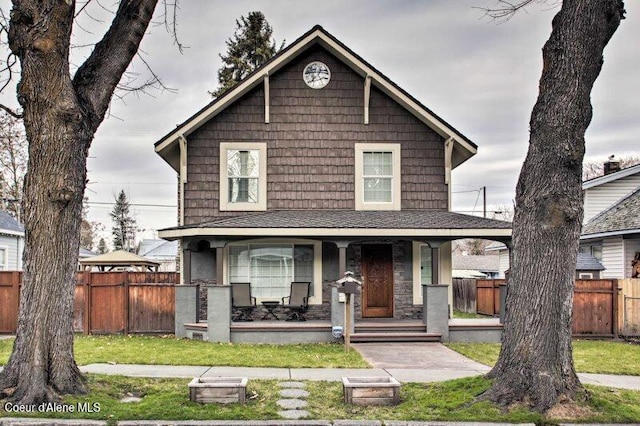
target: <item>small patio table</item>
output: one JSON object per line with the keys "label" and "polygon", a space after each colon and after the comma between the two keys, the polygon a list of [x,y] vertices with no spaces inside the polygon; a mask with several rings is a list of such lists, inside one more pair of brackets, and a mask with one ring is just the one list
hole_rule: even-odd
{"label": "small patio table", "polygon": [[279,306],[280,302],[276,301],[263,301],[262,304],[267,311],[263,317],[262,316],[262,320],[268,319],[269,315],[276,319],[274,320],[279,320],[279,318],[274,314],[275,309]]}

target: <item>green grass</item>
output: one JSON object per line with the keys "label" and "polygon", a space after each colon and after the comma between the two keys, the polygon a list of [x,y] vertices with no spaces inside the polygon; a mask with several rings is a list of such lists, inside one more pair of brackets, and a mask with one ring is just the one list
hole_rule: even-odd
{"label": "green grass", "polygon": [[[74,343],[76,361],[80,366],[94,363],[183,365],[300,368],[365,368],[370,367],[355,350],[345,354],[344,346],[337,344],[302,344],[280,345],[263,344],[259,345],[237,344],[221,344],[167,337],[133,336],[77,336]],[[13,340],[0,340],[0,365],[6,364],[12,348]]]}
{"label": "green grass", "polygon": [[[90,394],[82,397],[66,397],[63,402],[67,404],[87,403],[100,405],[100,411],[92,413],[37,414],[36,417],[106,420],[112,422],[123,420],[207,420],[266,420],[279,418],[277,412],[281,409],[275,404],[279,398],[277,380],[250,380],[247,389],[249,400],[246,404],[219,405],[215,404],[199,405],[188,400],[187,379],[148,379],[111,376],[89,375]],[[487,402],[475,402],[476,397],[490,387],[490,381],[481,377],[474,377],[433,384],[408,383],[401,386],[401,403],[394,407],[362,407],[343,404],[341,383],[337,382],[306,382],[306,388],[310,393],[307,410],[313,419],[355,419],[404,421],[409,420],[437,421],[502,422],[516,423],[523,422],[555,422],[564,419],[549,419],[520,407],[506,411]],[[582,422],[603,423],[625,422],[630,423],[640,422],[640,392],[596,387],[588,387],[591,398],[585,405],[587,415],[577,420]],[[142,403],[120,403],[120,399],[128,395],[142,396]],[[14,413],[4,413],[0,405],[0,416],[19,417]]]}
{"label": "green grass", "polygon": [[453,318],[462,319],[473,319],[492,318],[489,316],[483,315],[475,313],[471,313],[454,310],[453,313]]}
{"label": "green grass", "polygon": [[[595,340],[573,340],[573,351],[574,365],[577,372],[587,373],[630,375],[640,375],[640,345],[626,342]],[[498,358],[501,344],[477,343],[447,343],[448,347],[470,358],[486,365],[493,366]]]}

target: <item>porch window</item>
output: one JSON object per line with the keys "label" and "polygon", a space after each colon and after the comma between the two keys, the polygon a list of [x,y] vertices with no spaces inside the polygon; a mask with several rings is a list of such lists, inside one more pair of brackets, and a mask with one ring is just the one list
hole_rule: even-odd
{"label": "porch window", "polygon": [[220,143],[220,211],[253,211],[266,210],[266,143]]}
{"label": "porch window", "polygon": [[400,144],[355,144],[355,151],[356,183],[355,181],[356,210],[400,210],[401,203],[400,184]]}
{"label": "porch window", "polygon": [[420,285],[433,284],[432,277],[432,262],[431,249],[428,245],[424,244],[420,246]]}
{"label": "porch window", "polygon": [[[276,300],[289,295],[291,281],[307,281],[313,283],[314,271],[314,246],[301,244],[247,244],[243,245],[230,245],[229,250],[229,282],[250,282],[252,287],[252,293],[254,297]],[[313,296],[313,284],[309,295]]]}

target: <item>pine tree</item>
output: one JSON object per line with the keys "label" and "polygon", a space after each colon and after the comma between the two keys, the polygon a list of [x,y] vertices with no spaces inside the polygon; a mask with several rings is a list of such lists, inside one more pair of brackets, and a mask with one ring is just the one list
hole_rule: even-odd
{"label": "pine tree", "polygon": [[249,13],[247,17],[241,16],[240,20],[236,20],[236,29],[233,36],[226,41],[227,47],[227,55],[219,55],[224,64],[218,71],[218,80],[219,86],[215,91],[211,92],[212,96],[217,97],[233,86],[277,53],[284,45],[284,39],[279,48],[276,48],[276,41],[272,37],[273,30],[262,12],[255,11]]}
{"label": "pine tree", "polygon": [[110,215],[113,223],[112,230],[114,250],[118,250],[133,251],[135,246],[136,222],[130,211],[130,204],[127,198],[125,191],[121,190],[115,201],[116,203]]}
{"label": "pine tree", "polygon": [[97,250],[98,250],[99,254],[104,254],[108,252],[108,248],[104,239],[105,238],[100,238]]}

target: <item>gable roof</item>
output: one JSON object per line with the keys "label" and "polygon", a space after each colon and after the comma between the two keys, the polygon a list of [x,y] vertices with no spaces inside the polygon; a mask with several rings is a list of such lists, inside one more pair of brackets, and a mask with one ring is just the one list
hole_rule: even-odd
{"label": "gable roof", "polygon": [[178,172],[180,164],[179,143],[180,137],[186,137],[255,87],[261,85],[265,76],[272,75],[314,45],[318,44],[329,51],[362,77],[370,77],[372,84],[411,113],[446,140],[452,139],[454,143],[452,158],[452,169],[476,154],[478,146],[388,78],[320,26],[317,25],[254,71],[239,83],[232,87],[155,143],[155,151]]}
{"label": "gable roof", "polygon": [[465,255],[454,253],[452,256],[452,269],[459,270],[470,270],[482,272],[499,272],[499,255]]}
{"label": "gable roof", "polygon": [[608,209],[600,213],[583,226],[581,239],[594,238],[634,233],[640,232],[640,188],[634,192],[619,201]]}
{"label": "gable roof", "polygon": [[640,173],[640,164],[638,164],[633,166],[625,168],[613,173],[591,179],[583,182],[583,190],[598,186],[607,183],[629,176]]}
{"label": "gable roof", "polygon": [[169,241],[161,239],[145,239],[140,242],[138,253],[139,256],[144,256],[150,259],[168,258],[173,259],[177,256],[178,248],[178,241]]}
{"label": "gable roof", "polygon": [[599,261],[589,254],[579,252],[577,256],[577,261],[576,270],[581,271],[586,271],[605,270],[606,268]]}
{"label": "gable roof", "polygon": [[20,236],[24,236],[24,229],[22,225],[8,213],[0,210],[0,233],[3,234]]}

